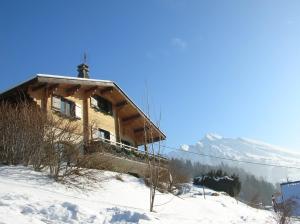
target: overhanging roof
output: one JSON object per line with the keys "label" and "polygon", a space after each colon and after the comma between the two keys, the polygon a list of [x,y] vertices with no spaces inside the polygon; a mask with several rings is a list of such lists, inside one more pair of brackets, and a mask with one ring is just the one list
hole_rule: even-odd
{"label": "overhanging roof", "polygon": [[135,103],[131,100],[128,96],[115,82],[107,80],[88,79],[82,78],[65,76],[55,75],[41,74],[37,74],[37,75],[30,79],[5,91],[0,93],[0,99],[10,95],[16,92],[22,91],[26,90],[27,87],[36,83],[43,83],[64,84],[75,85],[88,86],[111,87],[117,90],[131,106],[135,108],[137,112],[138,113],[151,124],[152,127],[158,132],[160,136],[160,140],[165,140],[166,138],[165,134],[161,131]]}

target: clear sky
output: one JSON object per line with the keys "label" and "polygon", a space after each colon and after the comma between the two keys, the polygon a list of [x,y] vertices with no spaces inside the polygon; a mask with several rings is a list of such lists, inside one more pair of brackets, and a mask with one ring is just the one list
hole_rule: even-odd
{"label": "clear sky", "polygon": [[87,51],[90,68],[90,77],[98,79],[107,79],[116,81],[138,105],[144,106],[143,98],[147,82],[153,120],[157,119],[160,110],[162,114],[161,127],[168,137],[167,144],[173,146],[184,144],[192,144],[202,138],[205,133],[211,132],[230,137],[246,137],[260,140],[300,151],[300,5],[300,1],[239,0],[235,1],[191,0],[111,0],[107,1],[93,0],[84,1],[68,0],[50,1],[28,0],[24,1],[2,0],[0,4],[0,43],[1,91],[38,73],[69,75],[73,76],[77,74],[76,67],[82,60],[83,52]]}

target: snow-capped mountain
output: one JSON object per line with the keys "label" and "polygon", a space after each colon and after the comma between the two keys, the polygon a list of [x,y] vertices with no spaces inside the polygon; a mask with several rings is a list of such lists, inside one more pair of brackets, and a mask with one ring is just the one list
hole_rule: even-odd
{"label": "snow-capped mountain", "polygon": [[196,154],[209,155],[242,161],[247,161],[257,163],[271,164],[292,167],[300,167],[300,153],[293,152],[286,149],[258,141],[245,138],[226,138],[216,134],[206,134],[203,139],[193,145],[181,145],[181,151],[173,151],[169,153],[169,156],[173,158],[178,158],[187,159],[195,162],[198,161],[204,164],[217,165],[222,163],[234,166],[240,167],[251,173],[264,178],[269,181],[274,182],[286,181],[287,177],[290,180],[300,180],[300,169],[276,167],[245,163],[241,163],[233,161],[225,160],[207,156],[201,156]]}

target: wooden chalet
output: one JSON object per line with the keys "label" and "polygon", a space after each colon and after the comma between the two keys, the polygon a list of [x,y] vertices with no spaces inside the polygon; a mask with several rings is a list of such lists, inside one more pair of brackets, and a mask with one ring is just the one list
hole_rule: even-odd
{"label": "wooden chalet", "polygon": [[[81,133],[82,142],[86,145],[95,140],[104,140],[108,143],[120,146],[126,146],[130,149],[137,149],[139,146],[158,141],[165,140],[166,136],[143,112],[126,94],[115,82],[103,80],[90,79],[88,65],[82,64],[78,66],[78,77],[73,77],[50,75],[38,74],[33,78],[1,93],[0,98],[1,101],[15,102],[26,101],[32,102],[39,106],[41,110],[47,113],[52,113],[56,116],[61,116],[67,119],[71,119],[78,124],[79,128],[78,133]],[[145,137],[144,133],[145,127],[147,130],[151,129],[152,137],[145,142]],[[93,128],[90,127],[93,122]]]}

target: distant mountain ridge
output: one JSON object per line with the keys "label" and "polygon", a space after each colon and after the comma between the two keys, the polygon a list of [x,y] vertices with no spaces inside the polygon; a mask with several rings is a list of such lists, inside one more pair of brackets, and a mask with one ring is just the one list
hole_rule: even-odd
{"label": "distant mountain ridge", "polygon": [[255,175],[263,178],[274,183],[288,180],[300,180],[300,170],[298,169],[284,168],[250,164],[219,159],[214,157],[198,156],[196,153],[237,160],[284,166],[291,167],[300,167],[300,154],[283,148],[259,141],[245,138],[228,138],[215,134],[210,133],[205,135],[200,141],[193,145],[182,145],[181,147],[182,151],[173,151],[169,153],[169,157],[176,158],[187,159],[196,162],[198,161],[204,164],[214,165],[218,165],[222,163],[234,166],[238,166]]}

